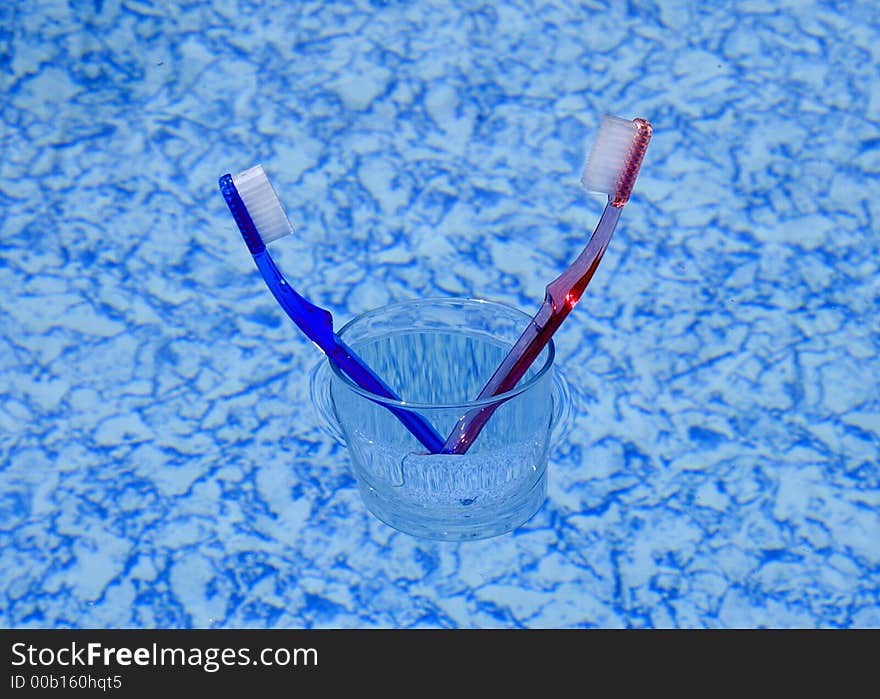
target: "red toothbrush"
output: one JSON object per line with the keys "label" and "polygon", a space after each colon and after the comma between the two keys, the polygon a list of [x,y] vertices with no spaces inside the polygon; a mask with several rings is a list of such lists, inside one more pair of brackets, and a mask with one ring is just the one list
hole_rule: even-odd
{"label": "red toothbrush", "polygon": [[[581,181],[586,190],[608,194],[608,201],[600,219],[584,250],[564,272],[547,286],[544,303],[476,399],[483,400],[510,390],[518,383],[578,301],[592,277],[610,241],[624,206],[628,201],[652,135],[652,127],[645,119],[630,120],[605,115],[584,169]],[[460,419],[445,442],[441,454],[465,454],[500,404],[494,403],[469,411]]]}

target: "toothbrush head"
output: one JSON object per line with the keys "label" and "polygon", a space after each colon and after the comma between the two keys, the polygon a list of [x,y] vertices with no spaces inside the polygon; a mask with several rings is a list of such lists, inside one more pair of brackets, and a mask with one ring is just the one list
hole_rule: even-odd
{"label": "toothbrush head", "polygon": [[589,154],[581,179],[582,186],[588,191],[599,192],[607,194],[612,205],[619,208],[624,206],[629,199],[653,132],[651,125],[644,119],[638,118],[631,121],[619,117],[604,116],[597,135],[595,143]]}
{"label": "toothbrush head", "polygon": [[232,176],[232,180],[260,236],[266,245],[293,232],[293,228],[282,206],[281,202],[261,165],[256,166]]}
{"label": "toothbrush head", "polygon": [[245,241],[251,253],[256,254],[265,249],[265,245],[290,233],[294,230],[261,164],[235,175],[224,175],[219,182],[221,191]]}

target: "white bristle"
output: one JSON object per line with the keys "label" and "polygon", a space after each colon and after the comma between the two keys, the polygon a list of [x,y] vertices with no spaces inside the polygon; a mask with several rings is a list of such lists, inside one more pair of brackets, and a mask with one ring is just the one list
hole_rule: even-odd
{"label": "white bristle", "polygon": [[257,165],[232,177],[233,182],[264,244],[268,244],[291,233],[293,229],[279,199],[261,165]]}
{"label": "white bristle", "polygon": [[616,191],[619,179],[627,165],[631,149],[638,131],[637,125],[632,121],[612,116],[604,116],[598,131],[595,143],[590,152],[582,174],[581,183],[587,191],[604,193],[613,196]]}

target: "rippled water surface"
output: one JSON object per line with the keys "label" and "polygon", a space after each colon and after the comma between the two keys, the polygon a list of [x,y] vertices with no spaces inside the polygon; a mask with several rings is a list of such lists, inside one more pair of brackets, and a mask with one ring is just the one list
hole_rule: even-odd
{"label": "rippled water surface", "polygon": [[[323,3],[116,0],[12,1],[0,7],[0,289],[0,625],[17,627],[588,626],[880,626],[880,284],[878,280],[880,197],[880,23],[874,2],[765,2]],[[340,324],[367,309],[423,296],[481,297],[536,311],[545,285],[580,252],[602,206],[577,186],[585,151],[604,112],[650,119],[656,132],[633,197],[587,294],[557,336],[558,357],[575,399],[572,427],[551,453],[548,502],[516,533],[471,544],[434,543],[402,535],[367,514],[349,474],[346,452],[327,435],[309,400],[308,374],[318,352],[284,317],[260,279],[217,190],[217,177],[262,162],[296,226],[296,234],[272,246],[291,283],[331,310]]]}

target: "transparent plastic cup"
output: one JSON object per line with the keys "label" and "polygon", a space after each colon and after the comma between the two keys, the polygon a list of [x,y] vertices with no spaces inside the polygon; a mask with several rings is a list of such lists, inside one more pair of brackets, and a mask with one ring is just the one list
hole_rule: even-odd
{"label": "transparent plastic cup", "polygon": [[[333,435],[348,447],[353,473],[366,507],[379,519],[402,532],[419,537],[443,540],[462,540],[486,538],[511,531],[530,519],[541,507],[546,497],[548,458],[554,428],[566,413],[570,402],[564,381],[553,369],[555,350],[551,342],[515,389],[482,402],[473,401],[531,318],[526,314],[503,304],[471,299],[425,299],[386,306],[357,316],[340,330],[339,335],[405,400],[395,401],[370,393],[354,384],[329,361],[321,362],[311,374],[312,399]],[[390,406],[421,413],[445,439],[461,416],[473,408],[491,403],[499,404],[492,417],[466,455],[429,454],[386,407]]]}

